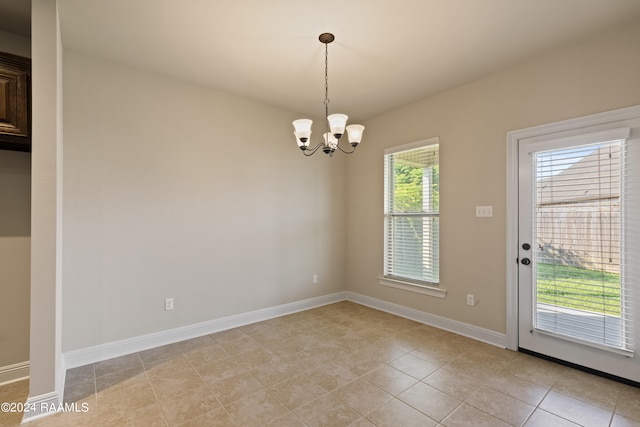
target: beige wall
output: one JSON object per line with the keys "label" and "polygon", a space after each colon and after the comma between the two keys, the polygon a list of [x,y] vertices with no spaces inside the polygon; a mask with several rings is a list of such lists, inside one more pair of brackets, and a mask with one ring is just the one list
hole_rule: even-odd
{"label": "beige wall", "polygon": [[[65,51],[64,70],[64,153],[63,348],[65,352],[336,292],[344,289],[345,160],[340,156],[330,159],[321,154],[306,159],[296,147],[291,122],[298,114],[231,96],[212,90]],[[175,310],[163,311],[165,297],[174,297]],[[319,285],[312,284],[312,274],[319,275]]]}
{"label": "beige wall", "polygon": [[[366,139],[357,155],[348,160],[347,222],[348,238],[347,289],[359,293],[502,333],[506,331],[505,241],[506,237],[506,132],[526,127],[633,105],[640,103],[640,23],[562,51],[366,121]],[[440,205],[441,209],[441,287],[449,291],[444,300],[379,285],[377,279],[383,272],[383,149],[435,136],[440,137],[441,181]],[[493,205],[493,218],[475,218],[476,205]],[[475,294],[480,303],[472,308],[466,305],[467,293]]]}
{"label": "beige wall", "polygon": [[0,368],[29,360],[30,250],[30,153],[0,150],[0,219],[0,293],[1,297],[0,322]]}
{"label": "beige wall", "polygon": [[[29,153],[0,150],[0,233],[0,294],[2,298],[0,313],[0,368],[29,360],[30,250],[30,187],[31,159]],[[26,57],[31,57],[30,39],[16,34],[0,30],[0,52]]]}
{"label": "beige wall", "polygon": [[31,57],[31,42],[29,38],[0,29],[0,52],[10,53],[11,54],[24,57]]}

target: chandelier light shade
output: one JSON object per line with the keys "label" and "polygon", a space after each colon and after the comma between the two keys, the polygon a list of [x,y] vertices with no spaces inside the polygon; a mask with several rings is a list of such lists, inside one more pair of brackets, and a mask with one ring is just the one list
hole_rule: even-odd
{"label": "chandelier light shade", "polygon": [[313,121],[309,119],[298,119],[293,122],[296,138],[298,145],[301,149],[306,150],[308,147],[311,134],[312,133],[311,128]]}
{"label": "chandelier light shade", "polygon": [[[325,109],[325,131],[322,141],[312,148],[309,148],[310,144],[312,129],[311,129],[313,121],[309,119],[300,119],[293,121],[294,133],[298,146],[302,151],[305,156],[312,156],[321,146],[323,152],[331,156],[338,149],[344,153],[349,154],[353,153],[362,140],[364,126],[357,124],[347,125],[348,116],[345,114],[333,114],[329,115],[328,107],[329,103],[328,92],[328,44],[334,41],[335,37],[330,33],[324,33],[319,36],[319,40],[325,45],[325,97],[324,101]],[[346,150],[340,146],[340,141],[343,136],[346,131],[351,148]]]}

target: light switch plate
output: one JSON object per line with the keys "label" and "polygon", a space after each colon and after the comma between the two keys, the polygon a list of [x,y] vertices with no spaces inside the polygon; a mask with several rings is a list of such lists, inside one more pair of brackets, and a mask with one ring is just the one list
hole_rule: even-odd
{"label": "light switch plate", "polygon": [[492,217],[493,215],[493,207],[491,206],[476,206],[476,217]]}

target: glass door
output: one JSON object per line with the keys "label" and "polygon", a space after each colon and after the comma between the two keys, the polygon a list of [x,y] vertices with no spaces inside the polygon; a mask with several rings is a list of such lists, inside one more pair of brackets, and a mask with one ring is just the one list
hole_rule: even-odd
{"label": "glass door", "polygon": [[630,361],[633,357],[633,308],[633,274],[627,267],[630,252],[635,252],[633,240],[638,238],[638,231],[633,224],[638,215],[638,185],[630,181],[628,171],[637,154],[628,150],[627,131],[549,140],[519,141],[519,297],[519,347],[636,381],[640,381],[637,371],[637,365]]}

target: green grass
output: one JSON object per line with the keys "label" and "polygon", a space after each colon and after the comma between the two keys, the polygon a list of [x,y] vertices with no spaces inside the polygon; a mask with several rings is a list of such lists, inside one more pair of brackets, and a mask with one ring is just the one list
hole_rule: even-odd
{"label": "green grass", "polygon": [[611,273],[561,265],[544,264],[540,263],[537,266],[537,296],[538,302],[569,308],[592,311],[598,313],[616,316],[620,316],[620,275]]}

